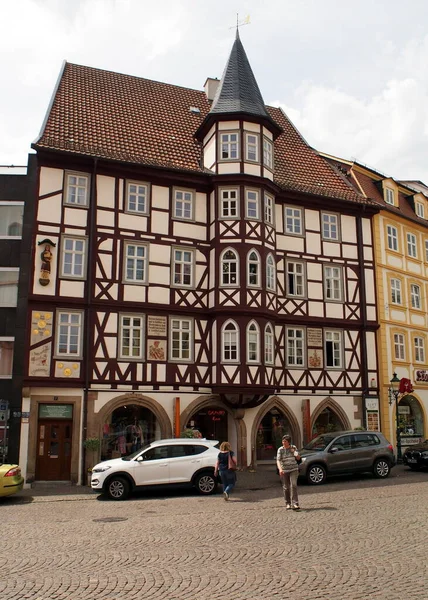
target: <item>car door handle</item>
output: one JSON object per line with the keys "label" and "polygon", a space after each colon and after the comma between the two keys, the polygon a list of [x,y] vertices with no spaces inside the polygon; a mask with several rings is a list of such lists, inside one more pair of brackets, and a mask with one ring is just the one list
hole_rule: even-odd
{"label": "car door handle", "polygon": [[201,459],[195,459],[190,462],[194,463],[198,463],[201,462]]}

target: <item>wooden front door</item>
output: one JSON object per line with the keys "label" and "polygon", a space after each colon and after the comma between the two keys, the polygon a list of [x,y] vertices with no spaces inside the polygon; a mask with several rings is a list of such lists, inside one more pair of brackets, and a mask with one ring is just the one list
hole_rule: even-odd
{"label": "wooden front door", "polygon": [[43,481],[53,481],[70,480],[71,474],[72,420],[40,419],[38,423],[37,455],[36,466],[36,479]]}

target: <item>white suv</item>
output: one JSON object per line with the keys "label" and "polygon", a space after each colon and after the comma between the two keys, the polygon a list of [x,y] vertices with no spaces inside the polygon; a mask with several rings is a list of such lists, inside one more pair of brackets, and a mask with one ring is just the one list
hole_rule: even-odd
{"label": "white suv", "polygon": [[200,494],[211,494],[216,490],[217,480],[214,476],[214,470],[219,452],[218,447],[219,442],[215,440],[176,438],[155,441],[142,449],[128,456],[105,461],[98,464],[92,469],[91,484],[92,489],[106,494],[113,500],[125,500],[132,491],[151,485],[188,484],[195,486]]}

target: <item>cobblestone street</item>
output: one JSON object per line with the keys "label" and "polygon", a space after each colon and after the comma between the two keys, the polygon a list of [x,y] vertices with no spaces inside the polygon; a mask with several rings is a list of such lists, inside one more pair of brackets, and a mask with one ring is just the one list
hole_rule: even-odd
{"label": "cobblestone street", "polygon": [[[428,596],[427,557],[428,473],[407,473],[405,479],[395,476],[383,482],[368,477],[335,481],[319,488],[300,485],[301,512],[286,511],[279,485],[258,489],[238,488],[230,503],[224,502],[221,494],[203,498],[191,492],[151,492],[118,504],[89,494],[20,496],[1,501],[2,534],[0,600],[133,600],[249,600],[253,599],[332,600],[384,599],[426,600]],[[273,472],[268,474],[275,483]]]}

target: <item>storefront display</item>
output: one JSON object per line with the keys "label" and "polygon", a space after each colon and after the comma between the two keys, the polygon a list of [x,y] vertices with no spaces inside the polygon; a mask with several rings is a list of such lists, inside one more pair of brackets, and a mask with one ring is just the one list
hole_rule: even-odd
{"label": "storefront display", "polygon": [[269,460],[271,461],[275,459],[277,450],[282,445],[282,435],[291,435],[291,427],[287,418],[280,413],[278,409],[271,409],[263,418],[258,428],[256,444],[256,456],[257,460]]}
{"label": "storefront display", "polygon": [[203,438],[217,440],[221,442],[228,440],[228,418],[227,411],[218,407],[214,406],[205,408],[193,415],[187,424],[187,428],[199,430]]}
{"label": "storefront display", "polygon": [[410,445],[416,443],[424,439],[423,415],[421,407],[417,399],[411,395],[405,395],[400,401],[398,407],[398,425],[400,429],[402,446]]}
{"label": "storefront display", "polygon": [[102,434],[101,460],[107,460],[112,458],[116,458],[128,455],[140,449],[144,446],[161,437],[159,424],[154,414],[147,408],[137,405],[131,405],[127,404],[115,410],[103,425]]}

